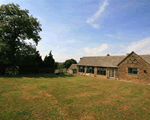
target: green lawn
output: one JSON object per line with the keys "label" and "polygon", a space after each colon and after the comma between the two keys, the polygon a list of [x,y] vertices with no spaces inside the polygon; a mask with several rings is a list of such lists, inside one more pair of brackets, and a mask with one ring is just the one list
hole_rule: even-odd
{"label": "green lawn", "polygon": [[53,120],[76,120],[74,119],[83,120],[99,120],[97,119],[103,120],[107,119],[114,120],[121,120],[125,119],[132,120],[146,120],[150,119],[150,85],[143,85],[136,83],[131,83],[113,80],[109,80],[97,78],[82,76],[77,75],[75,76],[62,75],[58,76],[50,74],[41,74],[39,75],[31,75],[12,77],[0,77],[0,119],[4,119],[8,120],[15,119],[15,120],[28,119],[32,120],[37,119],[42,120],[46,119]]}

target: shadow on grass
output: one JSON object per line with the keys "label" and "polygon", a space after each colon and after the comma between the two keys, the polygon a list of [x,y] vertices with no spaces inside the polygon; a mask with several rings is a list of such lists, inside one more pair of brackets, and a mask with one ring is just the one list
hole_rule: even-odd
{"label": "shadow on grass", "polygon": [[1,75],[0,77],[7,78],[20,78],[24,77],[33,78],[41,78],[39,77],[48,78],[52,78],[65,77],[74,77],[74,75],[69,75],[65,73],[61,73],[58,75],[57,75],[54,73],[42,73],[40,74],[21,74],[14,76],[9,76],[5,75],[3,76]]}

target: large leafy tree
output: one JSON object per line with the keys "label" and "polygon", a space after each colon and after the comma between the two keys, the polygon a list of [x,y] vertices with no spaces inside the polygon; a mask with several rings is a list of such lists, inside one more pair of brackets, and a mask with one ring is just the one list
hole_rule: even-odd
{"label": "large leafy tree", "polygon": [[[0,45],[0,50],[1,48],[0,54],[1,54],[7,59],[8,63],[12,64],[16,64],[16,62],[23,52],[21,52],[25,49],[28,49],[29,46],[23,41],[27,40],[31,40],[32,39],[36,44],[36,46],[41,39],[40,35],[39,37],[39,32],[42,31],[40,23],[38,22],[36,18],[35,18],[31,15],[29,15],[29,11],[25,9],[25,10],[20,9],[20,7],[17,3],[16,5],[12,3],[10,4],[0,6]],[[7,46],[7,48],[4,49],[4,46]]]}
{"label": "large leafy tree", "polygon": [[77,64],[77,61],[73,59],[68,59],[70,60],[66,60],[64,63],[64,67],[68,69],[72,64]]}
{"label": "large leafy tree", "polygon": [[33,68],[37,67],[37,68],[41,67],[42,61],[42,59],[39,53],[39,51],[37,51],[35,46],[31,44],[27,45],[24,46],[27,46],[23,49],[22,50],[20,54],[20,58],[18,60],[19,66],[22,66],[28,68]]}
{"label": "large leafy tree", "polygon": [[0,66],[4,66],[2,65],[10,63],[9,62],[9,60],[7,56],[8,50],[7,46],[5,46],[7,45],[3,43],[1,39],[0,41]]}

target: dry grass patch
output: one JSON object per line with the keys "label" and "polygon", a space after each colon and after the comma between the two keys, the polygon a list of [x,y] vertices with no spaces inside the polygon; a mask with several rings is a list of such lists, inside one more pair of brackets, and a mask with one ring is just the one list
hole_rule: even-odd
{"label": "dry grass patch", "polygon": [[102,79],[83,76],[60,76],[49,75],[45,74],[38,78],[37,76],[33,77],[29,77],[3,78],[5,77],[0,78],[0,109],[1,113],[0,115],[0,119],[35,119],[39,120],[43,119],[56,120],[88,120],[109,119],[116,120],[127,119],[132,120],[130,119],[142,120],[140,119],[148,120],[150,117],[150,101],[149,103],[150,95],[150,86],[133,83]]}

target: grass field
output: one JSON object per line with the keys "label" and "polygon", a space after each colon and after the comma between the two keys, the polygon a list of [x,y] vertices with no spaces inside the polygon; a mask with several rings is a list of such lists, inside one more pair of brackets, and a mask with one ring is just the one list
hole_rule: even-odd
{"label": "grass field", "polygon": [[109,80],[97,78],[82,76],[77,75],[75,76],[62,75],[58,76],[51,74],[41,74],[39,75],[32,75],[12,77],[0,77],[0,119],[9,120],[13,119],[17,120],[26,119],[35,120],[33,119],[45,120],[43,119],[52,120],[76,120],[74,119],[83,120],[109,120],[107,119],[114,120],[121,120],[125,119],[132,120],[146,120],[150,119],[150,85],[143,85],[135,83],[122,82],[122,81]]}

